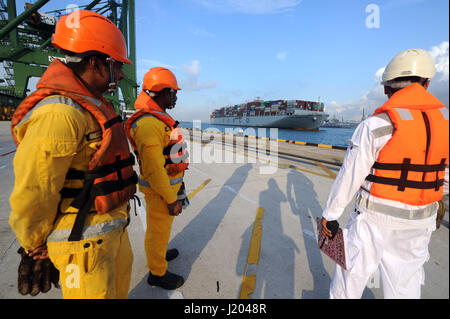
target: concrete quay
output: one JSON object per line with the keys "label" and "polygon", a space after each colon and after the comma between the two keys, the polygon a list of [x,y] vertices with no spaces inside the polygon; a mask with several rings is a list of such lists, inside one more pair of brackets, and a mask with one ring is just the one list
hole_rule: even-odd
{"label": "concrete quay", "polygon": [[[131,222],[128,228],[134,256],[133,269],[129,297],[133,299],[237,299],[241,298],[262,299],[328,299],[328,290],[334,271],[334,263],[317,249],[316,217],[320,217],[330,189],[345,155],[345,150],[283,142],[266,141],[265,148],[256,149],[250,138],[237,137],[234,142],[224,144],[218,136],[194,136],[187,140],[191,156],[190,169],[186,172],[185,181],[191,204],[183,213],[174,219],[169,248],[178,248],[180,255],[169,263],[169,270],[185,277],[185,284],[174,292],[147,285],[146,257],[144,252],[145,210],[143,206],[135,208],[132,201]],[[10,210],[9,199],[14,183],[13,162],[15,146],[10,135],[10,122],[0,122],[0,270],[0,299],[57,299],[62,297],[61,290],[53,288],[46,294],[40,294],[36,297],[22,296],[17,292],[18,243],[8,223]],[[425,265],[425,284],[422,288],[422,299],[449,299],[449,215],[447,198],[445,218],[440,228],[433,233],[430,245],[430,259]],[[376,274],[368,282],[363,299],[382,299],[383,295],[379,279]],[[354,204],[350,202],[339,222],[344,228]],[[141,203],[145,205],[144,196],[138,193]],[[268,149],[279,152],[266,153]]]}

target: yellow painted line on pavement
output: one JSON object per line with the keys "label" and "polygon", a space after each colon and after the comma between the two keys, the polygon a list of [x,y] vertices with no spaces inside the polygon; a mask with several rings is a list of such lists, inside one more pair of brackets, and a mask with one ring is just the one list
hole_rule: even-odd
{"label": "yellow painted line on pavement", "polygon": [[319,144],[316,146],[326,148],[330,148],[331,150],[332,146],[332,145]]}
{"label": "yellow painted line on pavement", "polygon": [[256,274],[252,274],[248,276],[244,275],[241,285],[240,299],[251,299],[250,295],[253,293],[256,285]]}
{"label": "yellow painted line on pavement", "polygon": [[188,195],[188,199],[190,200],[201,190],[211,181],[211,178],[209,178],[203,182],[199,187],[190,193]]}
{"label": "yellow painted line on pavement", "polygon": [[256,217],[254,223],[250,244],[247,260],[247,262],[244,268],[244,272],[241,286],[240,299],[250,299],[250,296],[254,291],[256,283],[256,274],[246,274],[247,266],[251,264],[254,265],[258,265],[260,253],[262,233],[262,222],[264,215],[264,208],[258,206]]}
{"label": "yellow painted line on pavement", "polygon": [[328,174],[330,178],[334,179],[336,178],[336,174],[329,169],[323,164],[317,161],[314,161],[314,163],[322,169]]}

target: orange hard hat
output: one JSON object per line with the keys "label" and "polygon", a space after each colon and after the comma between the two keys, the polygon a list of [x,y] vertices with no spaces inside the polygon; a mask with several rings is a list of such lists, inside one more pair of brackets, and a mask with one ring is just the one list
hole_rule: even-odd
{"label": "orange hard hat", "polygon": [[160,91],[166,88],[170,88],[176,90],[182,90],[178,86],[176,78],[174,74],[169,70],[165,68],[161,67],[154,67],[149,70],[145,75],[143,81],[143,90],[156,91]]}
{"label": "orange hard hat", "polygon": [[99,13],[87,10],[76,10],[67,15],[62,16],[56,24],[55,32],[52,37],[52,44],[57,48],[76,53],[84,53],[90,51],[96,51],[107,55],[115,60],[128,64],[133,64],[127,57],[127,46],[124,36],[114,23]]}

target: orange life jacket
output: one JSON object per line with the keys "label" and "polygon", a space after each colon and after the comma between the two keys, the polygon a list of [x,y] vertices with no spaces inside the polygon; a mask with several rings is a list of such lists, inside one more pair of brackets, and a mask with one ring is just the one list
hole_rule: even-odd
{"label": "orange life jacket", "polygon": [[163,111],[153,99],[149,97],[146,92],[142,91],[139,95],[135,103],[135,108],[138,110],[126,121],[126,133],[137,157],[140,167],[141,165],[141,159],[138,153],[136,145],[130,134],[133,123],[142,116],[148,114],[157,118],[167,125],[171,129],[170,142],[163,150],[163,154],[166,160],[165,165],[168,176],[174,176],[184,171],[188,168],[188,157],[187,146],[184,140],[178,121],[175,121],[170,115]]}
{"label": "orange life jacket", "polygon": [[13,138],[17,146],[19,142],[15,134],[14,129],[39,101],[51,95],[60,95],[71,99],[92,114],[100,125],[102,132],[102,139],[100,147],[93,155],[89,163],[89,171],[83,171],[69,169],[65,179],[79,179],[84,180],[83,189],[73,189],[63,188],[60,193],[62,198],[74,198],[71,206],[77,208],[78,212],[69,241],[78,241],[81,237],[81,232],[84,225],[85,217],[94,203],[98,214],[107,213],[119,207],[132,198],[136,191],[137,176],[133,169],[134,157],[130,152],[123,126],[120,118],[106,100],[102,97],[101,101],[95,99],[73,72],[73,71],[56,58],[50,65],[36,86],[37,90],[23,100],[13,115],[11,126]]}
{"label": "orange life jacket", "polygon": [[374,173],[367,176],[365,179],[373,183],[370,192],[374,196],[417,206],[430,204],[442,199],[445,168],[449,161],[449,116],[448,109],[437,99],[419,84],[415,83],[397,92],[382,106],[377,109],[373,116],[384,112],[388,114],[394,127],[394,132],[392,137],[380,151],[377,159],[373,167]]}

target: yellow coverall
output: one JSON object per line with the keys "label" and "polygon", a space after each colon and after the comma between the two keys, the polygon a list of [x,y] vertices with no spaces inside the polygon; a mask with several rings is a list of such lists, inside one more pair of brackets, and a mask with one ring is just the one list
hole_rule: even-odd
{"label": "yellow coverall", "polygon": [[9,222],[21,246],[30,251],[46,243],[50,259],[60,272],[60,280],[64,298],[127,298],[130,282],[133,256],[126,228],[128,215],[127,204],[109,213],[100,215],[92,211],[87,215],[82,240],[71,242],[67,241],[75,220],[77,209],[69,206],[73,199],[62,199],[59,192],[63,187],[74,188],[82,188],[82,180],[66,180],[66,174],[69,168],[86,171],[90,159],[101,143],[101,129],[94,117],[71,100],[55,95],[46,98],[31,110],[31,116],[15,129],[20,142],[13,161],[15,177],[15,185],[10,199],[11,211]]}
{"label": "yellow coverall", "polygon": [[163,276],[167,270],[168,264],[165,258],[173,220],[174,216],[169,215],[167,204],[174,203],[177,199],[177,194],[181,186],[181,180],[178,184],[171,185],[170,180],[174,181],[184,175],[184,172],[169,177],[165,168],[164,169],[165,159],[163,153],[163,149],[169,145],[171,132],[171,128],[158,119],[152,116],[143,116],[138,118],[131,129],[130,135],[136,144],[141,161],[141,170],[139,179],[148,182],[149,186],[143,186],[141,182],[139,184],[139,189],[145,196],[147,215],[147,228],[145,238],[145,248],[147,259],[147,267],[154,276]]}

